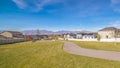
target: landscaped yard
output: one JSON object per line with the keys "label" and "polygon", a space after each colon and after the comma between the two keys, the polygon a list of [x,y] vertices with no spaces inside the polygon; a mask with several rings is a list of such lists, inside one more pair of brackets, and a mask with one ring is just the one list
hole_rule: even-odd
{"label": "landscaped yard", "polygon": [[[40,42],[34,42],[36,43],[28,42],[20,43],[5,45],[1,45],[0,48],[0,68],[120,68],[120,62],[116,61],[112,61],[100,59],[92,58],[81,56],[69,54],[65,52],[62,50],[63,44],[63,42],[57,41],[44,41]],[[88,44],[90,44],[89,42]]]}
{"label": "landscaped yard", "polygon": [[87,48],[99,50],[103,50],[116,51],[120,51],[120,43],[116,42],[91,42],[77,41],[71,41],[82,47]]}

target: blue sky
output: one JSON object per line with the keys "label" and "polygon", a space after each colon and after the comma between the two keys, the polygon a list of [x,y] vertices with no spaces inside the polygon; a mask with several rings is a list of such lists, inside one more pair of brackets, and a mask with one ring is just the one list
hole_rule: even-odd
{"label": "blue sky", "polygon": [[85,30],[96,31],[102,28],[110,26],[120,27],[120,0],[0,0],[0,30],[20,30],[37,29],[44,29],[56,31],[59,30]]}

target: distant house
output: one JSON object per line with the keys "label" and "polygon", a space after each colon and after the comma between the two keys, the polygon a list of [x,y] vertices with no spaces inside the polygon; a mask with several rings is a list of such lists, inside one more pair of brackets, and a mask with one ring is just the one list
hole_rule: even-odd
{"label": "distant house", "polygon": [[97,38],[97,33],[77,33],[76,38],[79,39],[93,39]]}
{"label": "distant house", "polygon": [[77,39],[82,39],[85,34],[86,33],[77,33],[76,36]]}
{"label": "distant house", "polygon": [[6,40],[7,38],[7,37],[0,35],[0,40]]}
{"label": "distant house", "polygon": [[12,40],[14,38],[11,38],[0,35],[0,40]]}
{"label": "distant house", "polygon": [[97,37],[97,33],[86,33],[85,35],[84,33],[83,39],[96,39]]}
{"label": "distant house", "polygon": [[114,27],[107,27],[105,28],[104,28],[98,31],[98,33],[101,37],[103,39],[107,39],[120,38],[120,29],[118,29]]}
{"label": "distant house", "polygon": [[1,35],[5,37],[12,38],[23,38],[23,34],[21,32],[13,31],[5,31],[0,34]]}
{"label": "distant house", "polygon": [[49,36],[47,35],[40,35],[39,38],[39,40],[48,40],[49,38]]}
{"label": "distant house", "polygon": [[48,40],[49,38],[49,36],[47,35],[38,35],[40,36],[36,35],[24,35],[24,38],[27,40]]}
{"label": "distant house", "polygon": [[66,33],[68,34],[63,34],[64,40],[72,39],[76,38],[76,34],[70,33]]}

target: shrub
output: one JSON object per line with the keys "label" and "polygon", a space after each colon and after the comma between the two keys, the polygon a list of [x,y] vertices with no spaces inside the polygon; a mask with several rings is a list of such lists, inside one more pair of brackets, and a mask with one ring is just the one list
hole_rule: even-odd
{"label": "shrub", "polygon": [[97,39],[99,42],[101,38],[99,34],[97,35]]}

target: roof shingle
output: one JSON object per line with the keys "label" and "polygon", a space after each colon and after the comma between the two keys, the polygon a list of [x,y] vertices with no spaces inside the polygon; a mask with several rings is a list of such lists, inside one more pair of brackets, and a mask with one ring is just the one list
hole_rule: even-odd
{"label": "roof shingle", "polygon": [[98,31],[108,31],[117,30],[117,28],[113,27],[108,27],[104,28]]}

